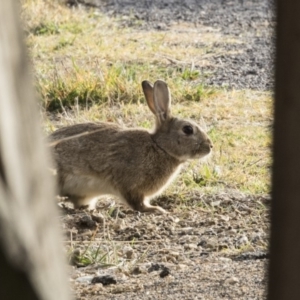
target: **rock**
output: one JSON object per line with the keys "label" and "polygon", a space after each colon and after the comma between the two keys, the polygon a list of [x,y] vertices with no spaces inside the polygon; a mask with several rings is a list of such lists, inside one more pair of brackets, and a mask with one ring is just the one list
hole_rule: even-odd
{"label": "rock", "polygon": [[97,276],[93,277],[93,279],[91,281],[92,284],[101,283],[104,285],[108,285],[115,284],[118,282],[114,279],[115,278],[109,275],[105,275],[103,276]]}
{"label": "rock", "polygon": [[162,279],[163,278],[169,275],[170,273],[170,272],[169,268],[165,267],[164,267],[162,271],[161,271],[159,275]]}
{"label": "rock", "polygon": [[193,231],[193,227],[183,227],[185,228],[181,228],[181,234],[191,234]]}
{"label": "rock", "polygon": [[124,229],[124,221],[120,219],[117,219],[116,222],[114,222],[112,226],[115,231],[119,231]]}
{"label": "rock", "polygon": [[129,246],[125,246],[123,249],[123,253],[126,258],[127,259],[131,259],[135,256],[134,254],[134,250]]}
{"label": "rock", "polygon": [[94,212],[95,213],[92,213],[91,217],[93,221],[94,221],[101,224],[104,223],[104,216],[102,214]]}
{"label": "rock", "polygon": [[134,268],[131,272],[131,274],[136,275],[138,275],[142,273],[142,271],[140,267],[138,266]]}
{"label": "rock", "polygon": [[241,236],[238,240],[237,243],[237,244],[239,247],[245,245],[249,243],[249,241],[246,235]]}
{"label": "rock", "polygon": [[154,271],[158,271],[159,269],[165,267],[163,265],[157,264],[151,264],[151,265],[148,269],[148,271],[149,273]]}
{"label": "rock", "polygon": [[230,219],[231,218],[227,215],[220,215],[220,219],[226,222],[228,222]]}
{"label": "rock", "polygon": [[225,257],[219,257],[218,260],[221,261],[226,262],[230,262],[233,260],[231,258]]}
{"label": "rock", "polygon": [[176,265],[175,269],[178,270],[185,270],[188,266],[184,264],[179,264],[177,265]]}
{"label": "rock", "polygon": [[227,278],[226,281],[226,283],[228,283],[232,285],[238,283],[239,283],[239,279],[236,277],[230,277],[232,278]]}
{"label": "rock", "polygon": [[94,276],[83,276],[85,277],[80,277],[76,279],[77,282],[84,283],[91,283],[92,280]]}
{"label": "rock", "polygon": [[177,258],[178,256],[179,258],[180,253],[175,251],[171,251],[170,250],[169,255]]}
{"label": "rock", "polygon": [[197,244],[194,244],[190,243],[192,244],[185,244],[184,247],[185,249],[190,250],[197,249],[198,245],[197,247]]}
{"label": "rock", "polygon": [[79,225],[81,225],[83,227],[92,229],[96,227],[97,225],[95,221],[93,220],[92,220],[91,216],[87,215],[85,215],[81,217],[79,221]]}

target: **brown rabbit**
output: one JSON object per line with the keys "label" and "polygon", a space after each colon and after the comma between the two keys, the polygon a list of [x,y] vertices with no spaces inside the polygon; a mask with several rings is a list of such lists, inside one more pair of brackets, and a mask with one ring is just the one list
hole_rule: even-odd
{"label": "brown rabbit", "polygon": [[90,209],[94,208],[99,196],[108,194],[116,196],[133,209],[142,212],[158,212],[165,213],[165,210],[158,206],[150,206],[150,199],[161,193],[178,173],[182,164],[189,159],[199,159],[210,153],[212,147],[212,143],[205,132],[194,122],[180,119],[171,116],[170,108],[171,104],[171,98],[167,83],[158,79],[153,86],[147,81],[142,81],[142,86],[147,103],[156,119],[155,129],[151,133],[142,129],[124,129],[115,124],[103,123],[87,123],[74,125],[62,128],[54,132],[50,137],[57,169],[58,184],[60,195],[66,197],[77,207],[89,206]]}

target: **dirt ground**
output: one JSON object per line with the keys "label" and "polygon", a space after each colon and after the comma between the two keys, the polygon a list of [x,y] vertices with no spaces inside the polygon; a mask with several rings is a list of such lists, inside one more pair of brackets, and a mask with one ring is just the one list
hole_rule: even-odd
{"label": "dirt ground", "polygon": [[[169,215],[142,214],[123,209],[116,216],[115,212],[108,214],[109,209],[98,210],[97,212],[75,211],[65,208],[62,219],[66,236],[66,244],[71,245],[74,250],[71,259],[73,266],[69,272],[76,299],[264,299],[266,282],[265,271],[268,261],[266,250],[268,235],[268,210],[270,199],[266,197],[253,197],[231,193],[210,197],[199,194],[190,195],[189,206],[182,210],[175,195],[167,198],[162,197],[157,200],[160,205],[169,211]],[[97,263],[84,267],[76,258],[79,252],[84,253],[88,247],[109,255],[117,257],[115,265]],[[98,280],[105,283],[91,283]]]}
{"label": "dirt ground", "polygon": [[[66,248],[73,251],[70,257],[70,280],[76,299],[247,299],[265,299],[266,271],[268,260],[269,205],[271,199],[267,196],[251,196],[235,191],[230,191],[213,196],[192,191],[187,196],[190,200],[183,207],[176,194],[169,194],[156,200],[159,205],[169,211],[168,215],[141,214],[122,207],[119,211],[108,205],[93,212],[83,211],[76,211],[68,207],[62,208],[62,219]],[[205,84],[238,89],[271,90],[273,84],[272,63],[274,50],[273,41],[274,15],[272,2],[267,0],[199,1],[178,0],[150,1],[132,1],[95,0],[86,2],[111,15],[120,15],[120,26],[136,26],[142,31],[150,28],[168,32],[176,27],[178,31],[188,27],[200,32],[212,30],[234,37],[239,43],[214,42],[215,49],[226,49],[222,55],[212,53],[206,57],[209,63],[205,65],[195,64],[194,68],[208,74]],[[102,259],[87,266],[77,257],[85,255],[98,257],[102,255]],[[80,1],[70,1],[69,5],[74,5]],[[135,22],[140,19],[147,22]]]}

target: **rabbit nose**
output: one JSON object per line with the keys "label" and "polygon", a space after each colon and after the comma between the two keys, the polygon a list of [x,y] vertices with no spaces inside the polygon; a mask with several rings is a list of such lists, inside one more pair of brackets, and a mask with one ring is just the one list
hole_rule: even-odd
{"label": "rabbit nose", "polygon": [[213,148],[213,144],[211,140],[208,138],[207,137],[207,142],[210,148],[212,149]]}

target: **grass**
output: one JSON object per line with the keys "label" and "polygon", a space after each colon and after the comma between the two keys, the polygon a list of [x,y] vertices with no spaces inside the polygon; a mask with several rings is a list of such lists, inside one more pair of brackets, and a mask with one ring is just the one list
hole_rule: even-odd
{"label": "grass", "polygon": [[[140,82],[146,78],[153,80],[160,78],[167,80],[172,88],[175,99],[182,100],[199,101],[208,94],[214,93],[213,89],[206,89],[201,84],[201,78],[208,74],[201,74],[193,67],[195,63],[204,65],[211,52],[209,45],[218,40],[217,34],[204,33],[200,36],[209,42],[205,48],[198,48],[199,38],[198,33],[193,29],[187,36],[186,31],[179,31],[167,33],[156,31],[145,32],[136,29],[118,26],[119,18],[112,19],[93,10],[72,10],[55,2],[31,1],[27,0],[24,5],[23,16],[26,25],[27,41],[31,56],[34,61],[37,87],[46,108],[52,110],[60,107],[61,102],[65,105],[73,105],[76,98],[81,103],[103,103],[115,101],[138,102],[143,98],[140,89]],[[193,38],[193,47],[188,47],[189,39]]]}
{"label": "grass", "polygon": [[113,266],[118,267],[122,267],[126,268],[131,271],[132,271],[137,264],[143,262],[146,255],[150,247],[146,245],[151,242],[145,243],[147,248],[140,256],[131,255],[135,246],[135,241],[122,242],[120,241],[118,242],[107,240],[99,242],[100,241],[89,241],[88,245],[84,245],[85,243],[80,242],[80,246],[77,242],[77,247],[72,246],[68,247],[69,257],[69,263],[73,265],[81,266],[85,266],[93,264],[97,264],[101,268],[108,268]]}
{"label": "grass", "polygon": [[120,26],[121,19],[106,16],[93,9],[71,9],[56,1],[24,0],[22,13],[26,34],[26,39],[33,65],[36,85],[43,109],[57,115],[55,122],[49,113],[44,115],[45,132],[49,133],[59,126],[90,120],[95,121],[112,121],[132,126],[151,127],[153,119],[145,104],[140,85],[141,81],[145,79],[153,81],[160,77],[168,82],[173,96],[173,109],[174,115],[191,118],[200,123],[204,117],[209,134],[215,144],[213,156],[204,163],[192,161],[173,186],[169,187],[169,192],[181,193],[191,189],[200,189],[205,193],[217,193],[223,190],[232,189],[254,194],[264,194],[270,192],[270,127],[272,108],[272,98],[270,93],[265,92],[218,89],[204,86],[200,81],[210,74],[202,74],[193,67],[195,63],[203,65],[207,64],[209,56],[223,50],[212,48],[213,43],[221,39],[227,43],[239,43],[233,36],[222,37],[220,33],[201,31],[185,24],[174,25],[171,31],[166,32],[154,31],[142,31],[137,28]]}

